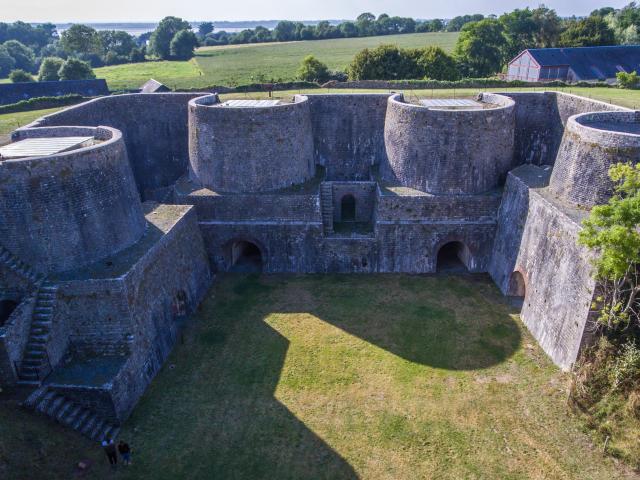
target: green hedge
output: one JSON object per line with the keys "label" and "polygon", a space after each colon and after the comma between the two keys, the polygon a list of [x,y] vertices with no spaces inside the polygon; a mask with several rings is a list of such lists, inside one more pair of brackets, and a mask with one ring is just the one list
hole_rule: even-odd
{"label": "green hedge", "polygon": [[36,110],[59,107],[76,104],[85,100],[86,98],[77,94],[70,94],[68,95],[53,97],[35,97],[27,100],[23,100],[17,103],[0,106],[0,114],[12,113]]}

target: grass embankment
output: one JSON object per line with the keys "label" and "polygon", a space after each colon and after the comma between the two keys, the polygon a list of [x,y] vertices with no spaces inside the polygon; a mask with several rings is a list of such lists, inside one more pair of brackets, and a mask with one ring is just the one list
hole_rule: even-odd
{"label": "grass embankment", "polygon": [[151,77],[175,89],[202,88],[214,85],[225,85],[229,86],[274,80],[287,81],[295,80],[297,70],[304,56],[311,54],[327,64],[332,69],[345,69],[358,51],[386,43],[396,44],[402,47],[424,47],[436,44],[448,51],[453,50],[458,33],[421,33],[415,34],[279,43],[217,46],[200,48],[193,60],[186,62],[151,62],[136,64],[127,64],[94,69],[98,78],[105,78],[112,90],[138,88]]}
{"label": "grass embankment", "polygon": [[58,107],[55,108],[22,112],[4,114],[0,115],[0,145],[8,143],[10,139],[9,134],[14,130],[30,123],[40,117],[57,111],[66,107]]}
{"label": "grass embankment", "polygon": [[622,478],[625,474],[590,445],[577,420],[568,415],[566,404],[567,377],[551,364],[486,276],[450,277],[388,275],[318,276],[225,276],[213,290],[120,434],[134,449],[134,466],[111,473],[99,449],[47,422],[0,405],[0,458],[6,459],[12,473],[1,478],[54,478],[69,478],[76,460],[87,457],[95,461],[89,476],[97,478],[165,479],[186,478],[348,478],[529,479],[533,478],[588,479]]}

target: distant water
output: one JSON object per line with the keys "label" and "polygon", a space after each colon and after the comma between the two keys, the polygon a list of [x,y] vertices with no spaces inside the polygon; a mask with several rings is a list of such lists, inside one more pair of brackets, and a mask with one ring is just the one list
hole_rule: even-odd
{"label": "distant water", "polygon": [[[106,30],[119,30],[127,32],[131,35],[138,36],[145,33],[154,31],[157,26],[157,23],[83,23],[99,31]],[[238,32],[246,28],[256,28],[252,25],[246,26],[238,26],[228,27],[224,26],[220,28],[216,27],[213,31],[217,32],[223,30],[229,32]],[[70,27],[73,23],[60,23],[56,25],[58,33],[62,33]],[[194,22],[190,24],[196,31],[200,22]]]}

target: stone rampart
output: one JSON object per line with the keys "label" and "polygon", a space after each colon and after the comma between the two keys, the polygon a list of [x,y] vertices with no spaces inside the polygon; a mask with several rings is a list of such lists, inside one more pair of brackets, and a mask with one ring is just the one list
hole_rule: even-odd
{"label": "stone rampart", "polygon": [[550,190],[558,197],[571,203],[586,207],[606,203],[613,193],[613,183],[608,176],[609,167],[616,163],[637,163],[640,159],[640,116],[639,112],[604,112],[575,115],[569,118],[556,160],[550,182]]}
{"label": "stone rampart", "polygon": [[93,136],[96,143],[90,146],[49,156],[0,161],[0,177],[8,179],[0,184],[0,236],[2,244],[12,253],[30,264],[39,273],[59,272],[89,264],[132,245],[142,236],[146,224],[125,148],[120,132],[109,127],[74,127],[19,129],[14,135],[14,140],[46,136]]}
{"label": "stone rampart", "polygon": [[380,167],[383,181],[435,194],[472,194],[485,192],[500,186],[512,165],[514,142],[515,113],[513,100],[500,95],[484,95],[482,101],[495,107],[475,110],[458,110],[436,109],[407,103],[400,93],[389,98],[384,132],[387,156],[387,161]]}
{"label": "stone rampart", "polygon": [[371,167],[382,162],[386,154],[384,146],[384,126],[389,94],[315,94],[307,95],[311,116],[313,134],[315,162],[326,167],[326,180],[369,180]]}
{"label": "stone rampart", "polygon": [[63,110],[39,119],[30,126],[55,126],[70,125],[91,126],[106,125],[117,129],[122,132],[138,189],[143,199],[154,198],[157,191],[169,186],[188,171],[188,154],[187,109],[188,101],[203,94],[194,93],[155,93],[151,94],[133,94],[117,95],[95,99]]}
{"label": "stone rampart", "polygon": [[315,173],[310,113],[307,98],[303,96],[297,97],[295,102],[263,107],[237,107],[218,104],[216,96],[207,96],[189,101],[189,121],[190,177],[193,182],[216,191],[240,193],[265,192],[300,184],[312,178]]}

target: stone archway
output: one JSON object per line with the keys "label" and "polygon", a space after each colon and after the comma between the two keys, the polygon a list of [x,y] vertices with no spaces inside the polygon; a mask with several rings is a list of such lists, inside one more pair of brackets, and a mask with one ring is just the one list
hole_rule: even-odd
{"label": "stone archway", "polygon": [[18,305],[16,301],[8,299],[0,300],[0,326],[4,325]]}
{"label": "stone archway", "polygon": [[444,244],[438,249],[436,259],[436,272],[465,273],[469,271],[466,265],[465,261],[468,254],[468,249],[462,242],[456,241],[451,241]]}
{"label": "stone archway", "polygon": [[258,272],[262,270],[263,262],[263,256],[260,247],[254,243],[246,240],[238,240],[231,243],[230,268],[231,271],[242,272]]}

